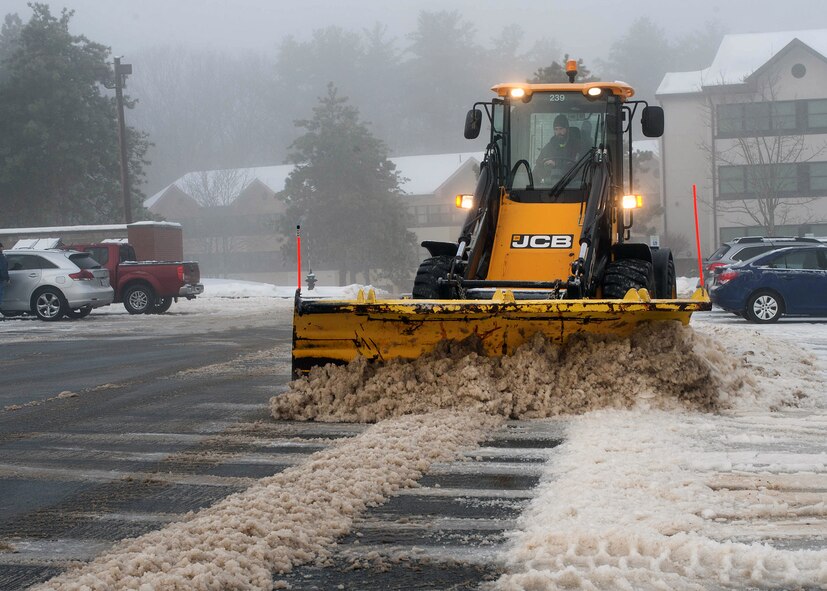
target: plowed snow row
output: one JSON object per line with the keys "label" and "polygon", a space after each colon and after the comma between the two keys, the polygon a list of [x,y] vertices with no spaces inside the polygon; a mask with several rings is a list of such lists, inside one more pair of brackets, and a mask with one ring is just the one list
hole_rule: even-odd
{"label": "plowed snow row", "polygon": [[124,541],[89,564],[63,574],[35,588],[41,591],[153,590],[183,591],[227,589],[272,590],[274,573],[289,572],[295,565],[320,558],[337,537],[349,531],[353,519],[368,505],[380,503],[395,490],[412,485],[431,463],[455,460],[460,451],[476,446],[488,430],[498,425],[498,419],[476,413],[435,412],[425,416],[409,416],[377,424],[360,435],[312,456],[305,463],[263,480],[246,491],[231,496],[183,521],[135,539]]}
{"label": "plowed snow row", "polygon": [[[806,516],[816,520],[827,516],[823,493],[827,475],[824,455],[731,453],[733,437],[755,431],[745,420],[695,413],[668,413],[657,411],[603,412],[573,418],[564,444],[558,449],[532,503],[521,519],[521,529],[507,558],[507,572],[494,587],[499,591],[535,589],[634,590],[670,590],[827,588],[827,550],[786,550],[750,540],[763,537],[775,517]],[[764,433],[781,439],[775,443],[817,451],[827,427],[827,413],[821,412],[811,422],[822,430],[789,438],[785,417],[765,416]],[[783,485],[796,491],[810,488],[814,494],[785,494],[767,489],[775,484],[773,458],[786,470]],[[724,483],[739,488],[732,491],[718,483],[724,474],[732,474]],[[782,465],[795,458],[797,466]]]}
{"label": "plowed snow row", "polygon": [[480,355],[476,342],[445,343],[434,352],[412,362],[395,360],[379,367],[358,357],[347,366],[316,368],[306,377],[291,383],[290,391],[271,400],[272,415],[278,419],[372,422],[400,415],[447,408],[470,409],[516,419],[549,417],[564,414],[577,414],[601,408],[642,408],[716,410],[731,405],[735,394],[756,396],[756,385],[747,366],[711,339],[677,323],[662,323],[644,327],[629,338],[574,336],[564,348],[549,343],[540,334],[509,357],[491,358]]}

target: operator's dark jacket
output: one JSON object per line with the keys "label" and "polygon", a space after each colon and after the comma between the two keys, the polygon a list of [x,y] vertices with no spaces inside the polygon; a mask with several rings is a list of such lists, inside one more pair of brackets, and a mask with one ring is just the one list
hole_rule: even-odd
{"label": "operator's dark jacket", "polygon": [[549,160],[554,160],[558,168],[565,165],[560,160],[566,160],[569,166],[576,157],[578,148],[578,142],[571,137],[570,138],[571,131],[563,139],[556,136],[551,139],[541,151],[537,161],[539,164]]}
{"label": "operator's dark jacket", "polygon": [[9,280],[8,267],[8,262],[4,254],[0,252],[0,281],[4,282]]}

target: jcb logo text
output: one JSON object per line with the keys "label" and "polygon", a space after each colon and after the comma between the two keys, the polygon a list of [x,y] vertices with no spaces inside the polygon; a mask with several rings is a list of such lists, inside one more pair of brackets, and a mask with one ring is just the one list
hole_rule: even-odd
{"label": "jcb logo text", "polygon": [[528,234],[526,235],[512,235],[511,248],[522,249],[568,249],[572,248],[573,242],[573,235],[560,235]]}

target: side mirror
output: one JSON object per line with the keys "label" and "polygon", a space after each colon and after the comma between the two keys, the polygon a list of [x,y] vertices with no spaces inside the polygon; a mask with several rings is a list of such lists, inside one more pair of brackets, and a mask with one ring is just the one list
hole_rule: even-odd
{"label": "side mirror", "polygon": [[642,132],[647,137],[662,137],[664,130],[664,112],[661,106],[647,106],[642,110],[641,120]]}
{"label": "side mirror", "polygon": [[467,112],[465,123],[464,135],[466,139],[476,139],[480,133],[482,122],[482,113],[480,109],[472,109]]}

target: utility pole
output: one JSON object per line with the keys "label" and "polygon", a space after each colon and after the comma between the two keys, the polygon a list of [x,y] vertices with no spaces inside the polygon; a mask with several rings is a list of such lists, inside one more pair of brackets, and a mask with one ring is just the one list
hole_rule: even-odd
{"label": "utility pole", "polygon": [[115,87],[118,121],[118,132],[120,160],[121,185],[124,210],[125,223],[132,223],[131,200],[131,195],[128,168],[128,153],[124,112],[123,89],[125,85],[126,76],[132,74],[132,64],[121,64],[120,57],[114,57],[114,63]]}

